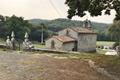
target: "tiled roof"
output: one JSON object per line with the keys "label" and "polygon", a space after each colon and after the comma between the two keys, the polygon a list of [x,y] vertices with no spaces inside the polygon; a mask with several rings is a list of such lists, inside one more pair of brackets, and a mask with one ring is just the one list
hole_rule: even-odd
{"label": "tiled roof", "polygon": [[95,32],[89,29],[80,27],[71,27],[70,29],[74,30],[75,32],[82,33],[89,33],[92,34],[90,33],[95,34]]}
{"label": "tiled roof", "polygon": [[76,41],[76,40],[70,37],[66,36],[53,36],[53,38],[55,38],[60,41],[64,43],[68,42],[72,42]]}

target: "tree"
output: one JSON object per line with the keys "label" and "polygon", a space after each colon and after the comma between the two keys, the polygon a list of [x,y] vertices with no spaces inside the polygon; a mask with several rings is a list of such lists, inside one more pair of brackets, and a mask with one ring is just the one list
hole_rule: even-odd
{"label": "tree", "polygon": [[114,23],[109,27],[108,32],[111,36],[117,43],[118,41],[120,45],[120,20],[118,21],[114,21]]}
{"label": "tree", "polygon": [[114,46],[116,46],[116,49],[117,53],[120,57],[120,20],[118,21],[114,21],[114,22],[110,27],[108,30],[109,33],[112,37],[113,38],[116,40],[116,44],[118,43],[119,44]]}
{"label": "tree", "polygon": [[8,17],[6,20],[5,25],[6,27],[7,25],[8,33],[11,33],[13,30],[15,32],[16,38],[20,39],[24,38],[25,31],[26,32],[30,32],[31,24],[27,22],[29,21],[23,19],[22,17],[18,17],[14,15],[12,17]]}
{"label": "tree", "polygon": [[74,16],[76,15],[82,17],[86,15],[86,13],[84,12],[88,11],[89,12],[91,16],[95,16],[102,15],[102,11],[104,11],[105,14],[110,15],[111,14],[111,10],[115,9],[114,10],[116,11],[116,15],[115,20],[120,20],[120,0],[66,0],[65,4],[67,4],[69,8],[68,13],[68,18],[70,19]]}
{"label": "tree", "polygon": [[7,27],[6,29],[5,23],[6,17],[5,17],[1,15],[0,16],[0,37],[2,37],[6,36],[7,32]]}

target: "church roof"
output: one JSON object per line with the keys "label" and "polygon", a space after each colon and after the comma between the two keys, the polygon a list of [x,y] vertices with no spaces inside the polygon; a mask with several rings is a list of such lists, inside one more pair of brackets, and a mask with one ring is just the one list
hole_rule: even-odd
{"label": "church roof", "polygon": [[93,34],[97,34],[95,32],[89,29],[81,27],[72,27],[69,29],[71,29],[78,33],[82,33]]}
{"label": "church roof", "polygon": [[53,36],[53,38],[55,38],[60,41],[64,43],[68,42],[72,42],[76,41],[76,40],[70,37],[66,36]]}

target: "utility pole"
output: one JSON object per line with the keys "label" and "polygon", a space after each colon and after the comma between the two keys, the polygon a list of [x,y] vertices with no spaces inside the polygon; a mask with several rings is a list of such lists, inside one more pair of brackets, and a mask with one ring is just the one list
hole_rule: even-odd
{"label": "utility pole", "polygon": [[42,41],[44,41],[43,37],[44,38],[43,32],[43,28],[44,24],[41,25],[42,29],[41,38],[41,44],[45,43]]}

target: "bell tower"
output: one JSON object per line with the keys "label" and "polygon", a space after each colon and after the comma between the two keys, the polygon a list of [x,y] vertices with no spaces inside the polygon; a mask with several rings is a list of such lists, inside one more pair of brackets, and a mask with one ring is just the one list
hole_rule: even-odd
{"label": "bell tower", "polygon": [[92,28],[92,24],[90,20],[86,19],[83,23],[83,27],[91,30]]}

